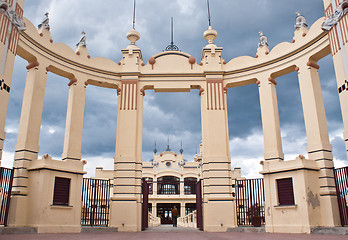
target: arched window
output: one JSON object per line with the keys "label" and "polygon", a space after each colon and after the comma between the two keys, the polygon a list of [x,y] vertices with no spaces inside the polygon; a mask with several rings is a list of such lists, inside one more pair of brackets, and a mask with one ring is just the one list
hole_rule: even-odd
{"label": "arched window", "polygon": [[197,178],[189,177],[184,179],[184,193],[185,195],[196,194],[196,188]]}
{"label": "arched window", "polygon": [[157,179],[158,193],[158,195],[167,195],[180,194],[180,179],[176,177],[172,176],[165,176]]}

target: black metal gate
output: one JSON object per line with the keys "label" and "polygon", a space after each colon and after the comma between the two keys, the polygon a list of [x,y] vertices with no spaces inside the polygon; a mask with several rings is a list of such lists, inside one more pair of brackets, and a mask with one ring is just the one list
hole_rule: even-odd
{"label": "black metal gate", "polygon": [[265,199],[264,194],[264,183],[262,178],[257,179],[252,179],[236,180],[235,186],[236,198],[237,222],[238,226],[252,226],[259,227],[265,223],[264,200]]}
{"label": "black metal gate", "polygon": [[347,204],[348,186],[348,167],[342,167],[344,168],[339,168],[334,170],[334,173],[336,185],[337,196],[339,208],[340,213],[341,225],[344,226],[348,225],[348,208]]}
{"label": "black metal gate", "polygon": [[203,216],[202,199],[202,180],[199,180],[196,185],[196,206],[197,224],[197,228],[201,230],[203,230]]}
{"label": "black metal gate", "polygon": [[142,179],[142,191],[143,195],[142,210],[142,230],[146,230],[144,229],[148,228],[148,208],[149,204],[148,201],[149,189],[149,185],[145,179]]}
{"label": "black metal gate", "polygon": [[83,178],[82,197],[82,208],[81,221],[81,225],[86,226],[108,226],[109,220],[109,213],[110,207],[109,203],[110,199],[110,180],[93,179],[89,178]]}
{"label": "black metal gate", "polygon": [[2,225],[6,226],[7,224],[8,213],[10,204],[11,193],[13,180],[13,174],[14,170],[1,167],[0,170],[0,202],[1,206],[0,211],[0,225]]}

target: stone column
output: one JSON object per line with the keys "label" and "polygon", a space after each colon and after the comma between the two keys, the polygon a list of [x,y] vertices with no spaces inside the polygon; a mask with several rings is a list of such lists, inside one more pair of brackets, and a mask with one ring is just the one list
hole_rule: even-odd
{"label": "stone column", "polygon": [[315,160],[320,170],[319,176],[320,192],[321,219],[322,225],[330,227],[339,225],[340,221],[337,200],[334,176],[333,170],[334,168],[332,152],[332,147],[329,140],[329,136],[327,127],[327,123],[318,70],[319,66],[315,63],[310,61],[311,62],[303,62],[297,66],[298,74],[305,123],[307,138],[307,144],[308,158],[311,160]]}
{"label": "stone column", "polygon": [[152,207],[152,212],[153,216],[156,216],[157,218],[157,204],[154,200]]}
{"label": "stone column", "polygon": [[180,191],[180,196],[183,197],[185,193],[184,192],[184,179],[182,175],[180,178],[180,189],[179,187]]}
{"label": "stone column", "polygon": [[116,141],[116,153],[114,159],[115,162],[114,167],[115,172],[114,177],[114,189],[111,206],[110,226],[117,227],[119,231],[141,231],[141,203],[142,199],[141,192],[142,162],[142,125],[143,103],[143,95],[140,91],[137,79],[133,76],[127,78],[125,76],[122,82],[121,93],[118,99],[117,132]]}
{"label": "stone column", "polygon": [[[266,161],[277,162],[275,161],[283,162],[284,156],[282,147],[279,116],[278,109],[276,89],[276,81],[272,78],[265,74],[260,76],[257,81],[259,88],[259,93],[261,112],[263,132],[264,144],[264,158]],[[273,191],[274,185],[273,181],[268,175],[264,175],[265,200],[265,209],[269,209],[268,214],[265,215],[266,221],[266,229],[268,229],[268,225],[273,225],[273,213],[272,213],[274,209],[270,200],[273,198]],[[265,171],[265,164],[263,168]]]}
{"label": "stone column", "polygon": [[184,201],[181,201],[180,204],[180,217],[184,217],[185,215],[185,205]]}
{"label": "stone column", "polygon": [[72,79],[69,84],[69,95],[67,109],[66,123],[65,130],[64,147],[62,156],[62,160],[81,160],[82,156],[81,152],[82,136],[84,115],[85,101],[86,89],[85,80],[82,76],[77,79]]}
{"label": "stone column", "polygon": [[14,164],[14,169],[15,169],[12,193],[12,196],[9,219],[9,226],[25,226],[27,210],[26,206],[27,202],[28,173],[27,169],[30,165],[31,161],[38,160],[40,130],[45,92],[47,77],[45,66],[39,66],[39,62],[33,62],[27,66],[28,71],[25,89],[23,99],[22,108],[19,126],[17,143],[15,147]]}
{"label": "stone column", "polygon": [[153,181],[153,196],[157,196],[157,188],[158,190],[157,185],[157,178],[158,177],[154,176]]}
{"label": "stone column", "polygon": [[282,147],[279,116],[278,109],[276,89],[276,81],[268,76],[264,75],[259,78],[258,82],[259,88],[259,92],[261,111],[263,131],[264,145],[264,156],[265,160],[283,160],[284,156]]}
{"label": "stone column", "polygon": [[[15,58],[18,44],[19,32],[17,28],[12,23],[10,19],[4,11],[0,15],[0,39],[3,39],[0,42],[0,167],[1,164],[3,149],[5,138],[5,126],[8,104],[11,87],[14,65]],[[13,9],[18,15],[20,19],[23,17],[23,10],[24,0],[19,0],[13,7]]]}
{"label": "stone column", "polygon": [[223,86],[222,76],[218,75],[207,75],[206,82],[201,90],[202,137],[203,141],[203,217],[204,231],[226,231],[227,228],[236,226],[236,217],[235,204],[232,195],[229,146],[228,126],[226,100],[226,92]]}
{"label": "stone column", "polygon": [[[348,20],[348,14],[344,14],[337,23],[332,26],[328,33],[329,37],[331,52],[332,53],[335,71],[338,90],[344,128],[343,137],[345,141],[346,151],[348,160],[348,30],[346,24]],[[338,3],[343,1],[334,0],[336,1],[329,0],[324,0],[325,17],[328,18],[335,12]]]}

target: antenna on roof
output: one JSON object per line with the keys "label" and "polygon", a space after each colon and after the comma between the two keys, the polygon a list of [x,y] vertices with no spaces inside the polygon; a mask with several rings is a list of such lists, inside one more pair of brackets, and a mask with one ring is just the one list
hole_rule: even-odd
{"label": "antenna on roof", "polygon": [[136,0],[134,0],[133,16],[133,27],[132,25],[133,29],[135,29],[135,23],[136,9]]}
{"label": "antenna on roof", "polygon": [[168,138],[168,142],[166,151],[171,151],[171,150],[169,146],[169,135]]}
{"label": "antenna on roof", "polygon": [[209,0],[207,0],[208,15],[208,17],[209,26],[211,26],[211,20],[210,11],[210,7]]}

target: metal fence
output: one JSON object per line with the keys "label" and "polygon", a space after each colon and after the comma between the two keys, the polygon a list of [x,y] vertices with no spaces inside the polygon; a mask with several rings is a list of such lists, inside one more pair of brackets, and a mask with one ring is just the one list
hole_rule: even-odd
{"label": "metal fence", "polygon": [[237,218],[237,222],[238,226],[252,226],[259,227],[265,223],[264,198],[265,200],[264,193],[264,183],[262,178],[258,179],[252,179],[236,180],[235,184],[236,200]]}
{"label": "metal fence", "polygon": [[347,204],[348,196],[348,171],[348,167],[342,167],[344,168],[339,168],[334,170],[334,174],[335,178],[337,195],[339,208],[340,213],[341,225],[343,226],[347,226],[348,224],[348,202]]}
{"label": "metal fence", "polygon": [[8,213],[10,204],[11,193],[13,180],[13,174],[14,170],[1,167],[0,170],[0,202],[1,206],[0,211],[0,225],[2,225],[6,226],[7,224]]}
{"label": "metal fence", "polygon": [[89,178],[83,178],[82,197],[82,208],[81,221],[81,225],[86,226],[108,226],[109,220],[109,213],[110,207],[109,203],[110,199],[110,180],[93,179]]}

